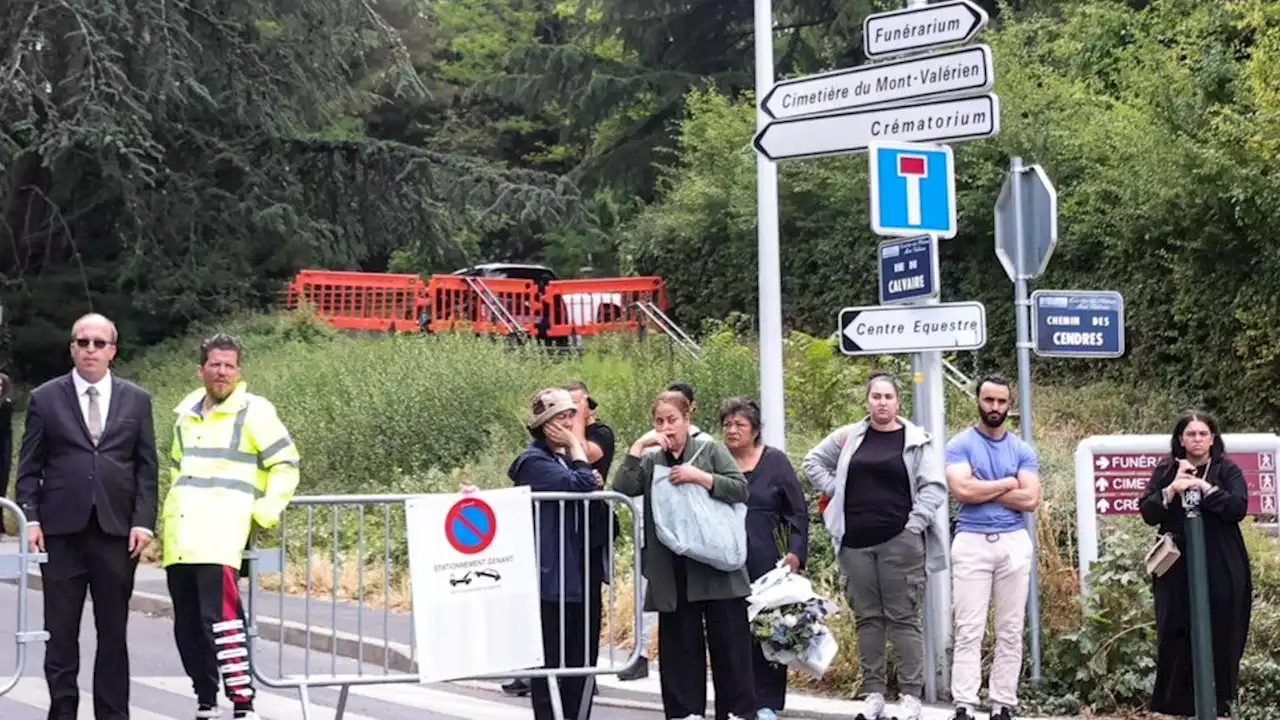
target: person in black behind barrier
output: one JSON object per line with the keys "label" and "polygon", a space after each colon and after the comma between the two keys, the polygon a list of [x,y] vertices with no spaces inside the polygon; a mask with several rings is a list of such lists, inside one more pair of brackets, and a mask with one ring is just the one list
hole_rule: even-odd
{"label": "person in black behind barrier", "polygon": [[1228,718],[1237,694],[1239,668],[1251,622],[1252,585],[1250,561],[1240,526],[1248,510],[1248,490],[1241,468],[1228,458],[1215,419],[1205,412],[1189,410],[1179,416],[1171,436],[1171,457],[1157,466],[1139,503],[1141,517],[1150,526],[1158,525],[1160,534],[1169,533],[1183,556],[1152,581],[1157,629],[1157,672],[1149,710],[1173,716],[1196,716],[1191,651],[1191,606],[1184,531],[1186,515],[1181,496],[1192,488],[1200,491],[1211,611],[1212,651],[1218,717]]}
{"label": "person in black behind barrier", "polygon": [[[0,497],[7,497],[10,474],[12,467],[12,416],[13,412],[11,380],[8,375],[0,372]],[[7,533],[3,518],[3,513],[0,513],[0,537]]]}
{"label": "person in black behind barrier", "polygon": [[[603,608],[603,585],[612,583],[613,557],[613,544],[622,534],[616,515],[607,501],[595,501],[590,503],[587,535],[585,539],[589,547],[590,561],[587,582],[588,609],[591,623],[587,664],[598,664]],[[565,386],[578,409],[575,424],[575,433],[583,443],[591,466],[601,484],[607,481],[615,453],[615,436],[611,427],[598,419],[596,412],[599,404],[591,397],[585,382],[573,381]],[[598,694],[598,684],[592,683],[593,694]]]}
{"label": "person in black behind barrier", "polygon": [[[748,512],[746,524],[748,542],[747,569],[752,583],[774,569],[781,559],[794,572],[799,572],[807,559],[809,532],[808,506],[794,468],[783,450],[764,444],[762,437],[762,412],[757,402],[747,396],[727,398],[720,407],[719,416],[724,444],[745,476],[749,487]],[[776,720],[778,712],[785,710],[788,665],[770,661],[765,658],[759,639],[753,636],[752,664],[757,707],[756,720]]]}
{"label": "person in black behind barrier", "polygon": [[[583,574],[585,549],[583,527],[586,520],[581,502],[547,502],[535,512],[540,579],[541,615],[545,668],[587,667],[588,639],[584,631],[586,608]],[[549,387],[535,394],[527,426],[533,439],[507,472],[515,485],[528,487],[534,492],[594,492],[603,484],[589,465],[584,444],[573,431],[577,409],[568,391]],[[579,717],[579,708],[586,703],[588,718],[593,698],[584,692],[585,677],[562,677],[559,682],[561,703],[566,717]],[[550,720],[554,717],[548,680],[534,677],[529,683],[535,720]],[[561,636],[565,654],[561,658]]]}

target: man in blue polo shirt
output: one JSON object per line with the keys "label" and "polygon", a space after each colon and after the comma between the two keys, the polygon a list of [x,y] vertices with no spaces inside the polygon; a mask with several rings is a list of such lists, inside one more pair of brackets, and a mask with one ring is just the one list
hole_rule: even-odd
{"label": "man in blue polo shirt", "polygon": [[951,494],[960,504],[950,560],[953,580],[954,644],[951,690],[956,710],[954,720],[973,720],[981,683],[981,650],[989,604],[994,596],[996,644],[989,683],[992,720],[1013,720],[1022,661],[1022,638],[1034,548],[1025,525],[1024,513],[1035,512],[1042,498],[1038,456],[1034,449],[1004,428],[1010,401],[1009,381],[997,374],[983,378],[977,386],[978,423],[954,436],[946,446],[946,475]]}

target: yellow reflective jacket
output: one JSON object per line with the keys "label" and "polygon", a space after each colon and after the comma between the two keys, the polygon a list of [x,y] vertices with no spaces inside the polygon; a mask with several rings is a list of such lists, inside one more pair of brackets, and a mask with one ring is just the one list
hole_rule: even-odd
{"label": "yellow reflective jacket", "polygon": [[174,564],[217,564],[239,568],[253,521],[263,528],[275,526],[299,483],[299,453],[270,401],[247,392],[245,383],[239,383],[231,395],[203,416],[201,405],[207,393],[202,389],[191,393],[174,408],[177,416],[171,452],[172,484],[163,505],[163,565]]}

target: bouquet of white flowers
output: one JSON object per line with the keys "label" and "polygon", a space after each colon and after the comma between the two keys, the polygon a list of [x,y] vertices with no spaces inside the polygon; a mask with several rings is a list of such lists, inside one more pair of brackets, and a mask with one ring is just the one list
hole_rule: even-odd
{"label": "bouquet of white flowers", "polygon": [[789,565],[779,562],[778,566],[752,583],[752,593],[748,598],[748,615],[753,634],[760,643],[764,657],[772,662],[786,665],[820,678],[834,660],[839,645],[824,621],[826,617],[839,611],[838,605],[814,593],[810,580],[792,573]]}

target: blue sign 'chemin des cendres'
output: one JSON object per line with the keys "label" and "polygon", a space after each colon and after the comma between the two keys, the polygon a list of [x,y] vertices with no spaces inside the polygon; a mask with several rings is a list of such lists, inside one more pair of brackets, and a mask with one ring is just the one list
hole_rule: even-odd
{"label": "blue sign 'chemin des cendres'", "polygon": [[881,305],[913,302],[938,297],[940,285],[939,279],[938,242],[935,236],[925,235],[910,238],[883,240],[879,246],[879,301]]}
{"label": "blue sign 'chemin des cendres'", "polygon": [[1123,356],[1125,349],[1124,306],[1122,297],[1118,292],[1037,290],[1031,295],[1032,332],[1033,351],[1041,357],[1082,357],[1111,358]]}

